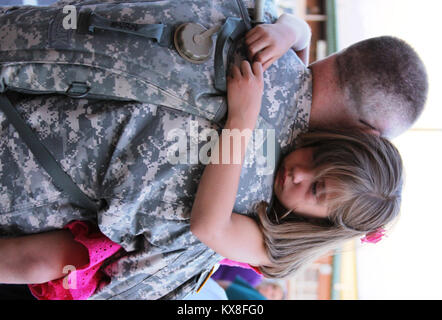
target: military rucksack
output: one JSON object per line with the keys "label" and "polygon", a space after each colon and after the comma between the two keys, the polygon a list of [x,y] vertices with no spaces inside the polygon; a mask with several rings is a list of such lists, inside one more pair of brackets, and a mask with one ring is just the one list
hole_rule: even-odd
{"label": "military rucksack", "polygon": [[[215,121],[222,119],[227,111],[225,97],[225,80],[228,52],[235,40],[243,35],[251,26],[248,11],[242,1],[217,1],[194,0],[172,1],[70,1],[76,6],[26,7],[14,7],[4,11],[0,18],[0,61],[1,73],[0,92],[11,90],[26,93],[59,93],[74,97],[129,100],[155,104],[187,112]],[[214,32],[205,42],[215,42],[206,59],[193,63],[181,57],[176,49],[176,43],[181,41],[175,30],[190,22],[204,30],[214,28]],[[75,11],[75,23],[70,23],[68,15]],[[196,52],[196,61],[200,58]],[[271,22],[268,14],[266,20]]]}
{"label": "military rucksack", "polygon": [[[241,38],[251,26],[250,12],[241,0],[231,1],[213,0],[150,1],[124,0],[61,1],[57,6],[43,7],[14,7],[0,10],[0,92],[12,91],[36,94],[64,94],[72,97],[135,101],[152,104],[196,115],[218,123],[225,117],[227,110],[225,91],[226,70],[234,51],[241,47]],[[275,67],[266,71],[268,79],[278,90],[263,96],[259,127],[281,131],[281,126],[296,119],[296,101],[299,88],[303,86],[308,73],[294,53],[290,51],[275,63]],[[1,95],[0,105],[6,115],[57,186],[72,196],[73,203],[94,211],[102,204],[98,201],[89,199],[66,174],[38,138],[20,117],[5,95]],[[179,54],[175,47],[177,29],[190,22],[207,30],[215,30],[216,41],[208,56],[197,63],[190,62]],[[73,5],[76,12],[76,29],[65,28],[66,13],[63,4]],[[276,21],[276,7],[269,0],[265,7],[264,21],[270,23]],[[280,142],[275,146],[291,144],[293,133],[284,132],[276,135],[284,138],[285,142]],[[289,109],[279,105],[282,100]],[[274,112],[283,108],[283,112]],[[273,105],[276,98],[278,105]]]}

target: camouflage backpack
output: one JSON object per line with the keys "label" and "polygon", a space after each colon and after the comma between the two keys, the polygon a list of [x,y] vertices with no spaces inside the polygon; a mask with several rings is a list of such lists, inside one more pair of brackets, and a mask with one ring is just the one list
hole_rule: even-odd
{"label": "camouflage backpack", "polygon": [[[92,98],[143,102],[196,115],[220,124],[226,114],[225,79],[227,67],[233,56],[237,57],[242,45],[242,37],[251,26],[248,8],[241,0],[232,1],[214,0],[151,1],[129,0],[66,0],[49,7],[39,7],[25,6],[0,9],[0,93],[10,91],[37,94],[52,93],[81,98]],[[309,72],[291,49],[275,63],[265,74],[265,83],[268,89],[263,96],[261,112],[257,128],[276,130],[277,149],[291,145],[299,130],[293,125],[295,121],[306,123],[305,114],[301,117],[297,113],[298,105],[310,99],[299,97],[299,90],[308,84]],[[96,211],[100,205],[99,201],[91,200],[76,186],[14,109],[4,94],[0,94],[0,106],[44,168],[51,176],[58,187],[72,195],[73,202],[85,208]],[[192,63],[180,56],[174,45],[174,30],[189,22],[197,23],[207,30],[219,30],[213,34],[215,42],[208,59]],[[64,22],[67,15],[64,5],[69,5],[76,10],[76,29],[65,28]],[[276,8],[272,1],[267,1],[264,8],[264,22],[271,23],[277,19]],[[272,185],[270,179],[265,189],[271,194]],[[248,7],[254,7],[254,1],[248,1]]]}
{"label": "camouflage backpack", "polygon": [[[0,18],[0,59],[1,75],[0,92],[10,90],[28,93],[60,93],[68,96],[119,100],[129,100],[155,104],[180,110],[215,121],[222,119],[227,111],[225,99],[225,79],[228,50],[234,48],[233,43],[251,27],[247,9],[241,0],[227,1],[184,0],[180,1],[104,1],[91,0],[87,1],[70,1],[70,8],[61,5],[48,7],[14,7],[4,11]],[[205,40],[214,43],[207,59],[194,64],[181,57],[176,49],[174,34],[177,28],[188,22],[196,23],[205,29],[215,28],[211,37]],[[76,13],[74,23],[67,19],[72,12]],[[266,20],[271,22],[268,14]]]}

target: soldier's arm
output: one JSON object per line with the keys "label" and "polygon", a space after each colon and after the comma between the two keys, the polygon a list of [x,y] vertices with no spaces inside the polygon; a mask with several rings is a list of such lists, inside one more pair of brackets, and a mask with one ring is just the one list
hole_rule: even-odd
{"label": "soldier's arm", "polygon": [[308,57],[311,35],[311,31],[309,25],[303,20],[293,15],[282,14],[274,24],[261,24],[249,31],[246,35],[245,42],[248,47],[249,55],[249,59],[262,63],[265,71],[275,61],[287,52],[290,48],[293,49],[306,66],[308,63]]}
{"label": "soldier's arm", "polygon": [[[248,62],[243,61],[240,69],[234,66],[228,80],[227,86],[228,110],[228,117],[222,134],[215,147],[218,155],[218,164],[214,163],[207,165],[200,181],[191,214],[191,232],[209,247],[226,258],[255,265],[267,264],[267,257],[265,251],[263,237],[255,221],[248,217],[232,213],[236,197],[242,167],[248,142],[256,123],[260,108],[263,88],[262,69],[260,63],[255,63],[252,70]],[[243,133],[244,143],[226,143],[230,136],[235,134],[236,129],[236,134]],[[239,154],[240,161],[234,161]]]}

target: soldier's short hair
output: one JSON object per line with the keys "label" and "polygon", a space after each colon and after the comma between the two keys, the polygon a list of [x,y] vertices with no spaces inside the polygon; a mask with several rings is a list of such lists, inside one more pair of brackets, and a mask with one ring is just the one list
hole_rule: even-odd
{"label": "soldier's short hair", "polygon": [[352,45],[337,54],[336,63],[339,84],[349,101],[351,106],[357,110],[359,114],[375,113],[377,117],[394,116],[401,121],[403,126],[409,127],[415,122],[422,112],[428,92],[428,80],[425,66],[413,48],[403,40],[390,36],[383,36],[365,40]]}

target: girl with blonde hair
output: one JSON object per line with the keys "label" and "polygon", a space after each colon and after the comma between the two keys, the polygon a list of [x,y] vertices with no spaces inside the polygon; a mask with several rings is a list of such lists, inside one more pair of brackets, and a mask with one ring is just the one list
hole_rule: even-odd
{"label": "girl with blonde hair", "polygon": [[[263,233],[267,253],[272,264],[271,268],[264,265],[261,269],[264,274],[271,277],[284,277],[329,251],[338,247],[344,240],[382,233],[384,227],[392,222],[399,214],[403,181],[401,157],[397,149],[386,139],[358,132],[354,133],[334,131],[336,132],[315,132],[304,134],[301,138],[298,149],[287,156],[282,163],[278,172],[279,176],[285,172],[285,176],[292,179],[292,183],[299,183],[306,178],[311,185],[312,191],[316,198],[324,200],[327,208],[324,216],[313,211],[303,213],[294,206],[284,207],[279,199],[285,195],[276,179],[275,186],[276,199],[270,208],[267,203],[261,203],[258,208],[258,224]],[[311,163],[302,168],[303,163],[291,161],[295,156],[296,152],[311,153]]]}
{"label": "girl with blonde hair", "polygon": [[[192,211],[191,230],[205,244],[226,258],[255,266],[267,277],[280,278],[288,276],[327,252],[338,247],[343,241],[357,237],[368,239],[382,233],[385,226],[389,224],[399,215],[403,177],[402,161],[398,150],[385,138],[358,132],[345,132],[337,130],[305,133],[301,136],[296,149],[284,157],[275,175],[273,204],[261,203],[256,208],[257,215],[255,219],[232,212],[241,171],[242,164],[210,164],[206,167],[200,183]],[[260,106],[260,95],[244,94],[241,104],[229,104],[229,117],[225,127],[253,130]],[[233,94],[238,86],[244,93],[261,91],[258,67],[254,64],[254,73],[244,65],[240,69],[234,67],[227,93]],[[224,152],[222,146],[224,142],[222,136],[219,142],[220,154]],[[242,147],[242,159],[244,160],[246,142]],[[249,79],[245,85],[238,82],[243,78]],[[233,150],[227,150],[231,156]]]}

